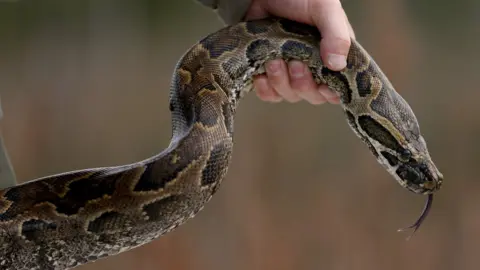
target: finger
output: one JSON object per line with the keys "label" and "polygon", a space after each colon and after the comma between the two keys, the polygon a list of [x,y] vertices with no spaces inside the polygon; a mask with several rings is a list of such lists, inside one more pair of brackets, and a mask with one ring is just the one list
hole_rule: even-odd
{"label": "finger", "polygon": [[255,90],[256,93],[259,98],[260,99],[267,102],[278,102],[282,101],[282,97],[278,95],[274,89],[269,85],[267,76],[265,75],[259,75],[254,78],[253,82]]}
{"label": "finger", "polygon": [[297,102],[302,99],[291,89],[290,84],[289,77],[287,71],[287,66],[284,60],[278,59],[267,62],[266,67],[266,72],[270,86],[278,93],[281,97],[290,102]]}
{"label": "finger", "polygon": [[288,63],[288,67],[290,76],[290,85],[294,92],[300,97],[308,102],[312,104],[322,104],[326,102],[326,98],[317,90],[318,85],[315,82],[311,73],[306,64],[297,60],[293,60]]}
{"label": "finger", "polygon": [[332,104],[340,104],[340,98],[338,94],[330,89],[329,89],[327,85],[322,85],[318,86],[317,90],[326,100],[328,102]]}
{"label": "finger", "polygon": [[327,65],[327,67],[333,70],[340,70],[346,67],[346,59],[351,43],[350,36],[350,32],[345,13],[339,0],[325,0],[323,1],[311,1],[312,19],[315,24],[322,34],[321,47],[321,55],[322,59]]}

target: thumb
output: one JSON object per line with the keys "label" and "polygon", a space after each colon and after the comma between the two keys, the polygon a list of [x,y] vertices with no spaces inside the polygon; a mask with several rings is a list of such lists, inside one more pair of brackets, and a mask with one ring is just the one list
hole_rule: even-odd
{"label": "thumb", "polygon": [[322,60],[326,63],[327,67],[333,70],[340,70],[346,67],[346,60],[351,44],[351,38],[353,38],[353,31],[349,25],[348,20],[339,0],[324,0],[320,1],[310,1],[311,3],[310,13],[313,22],[320,31],[322,35],[320,46]]}

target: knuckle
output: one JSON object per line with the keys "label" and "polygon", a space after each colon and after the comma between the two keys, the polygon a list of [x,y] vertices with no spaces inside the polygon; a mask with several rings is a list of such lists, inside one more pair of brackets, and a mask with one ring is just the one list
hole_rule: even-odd
{"label": "knuckle", "polygon": [[332,36],[328,37],[326,41],[329,45],[330,49],[337,53],[345,55],[347,54],[350,48],[351,44],[351,39],[347,30],[345,33],[336,33],[337,35]]}
{"label": "knuckle", "polygon": [[272,60],[267,63],[266,66],[267,75],[271,81],[278,81],[283,77],[285,73],[285,69],[284,65],[283,60],[281,60],[275,59],[277,60]]}
{"label": "knuckle", "polygon": [[351,40],[348,36],[346,37],[340,37],[336,38],[335,42],[336,42],[338,47],[340,48],[344,48],[347,52],[351,45]]}

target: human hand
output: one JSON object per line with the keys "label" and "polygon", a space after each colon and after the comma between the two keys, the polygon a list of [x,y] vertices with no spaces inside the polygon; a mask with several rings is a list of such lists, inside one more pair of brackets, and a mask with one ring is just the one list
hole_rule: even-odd
{"label": "human hand", "polygon": [[[346,67],[346,59],[354,33],[339,0],[253,0],[246,15],[245,19],[260,19],[272,15],[316,26],[322,34],[322,38],[320,46],[320,54],[324,63],[332,70],[340,70]],[[289,61],[288,66],[284,60],[270,60],[266,65],[266,74],[257,76],[254,80],[254,85],[258,97],[263,101],[278,102],[284,100],[294,103],[303,99],[312,104],[322,104],[326,102],[340,104],[339,96],[325,85],[319,85],[314,81],[311,73],[306,64],[296,60]]]}

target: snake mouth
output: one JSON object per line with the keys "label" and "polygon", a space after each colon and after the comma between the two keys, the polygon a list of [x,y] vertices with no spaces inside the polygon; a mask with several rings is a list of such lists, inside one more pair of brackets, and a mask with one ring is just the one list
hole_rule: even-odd
{"label": "snake mouth", "polygon": [[426,191],[427,192],[423,194],[429,194],[433,193],[437,191],[441,188],[443,181],[443,175],[440,173],[435,176],[429,179],[433,179],[424,183],[423,185]]}

